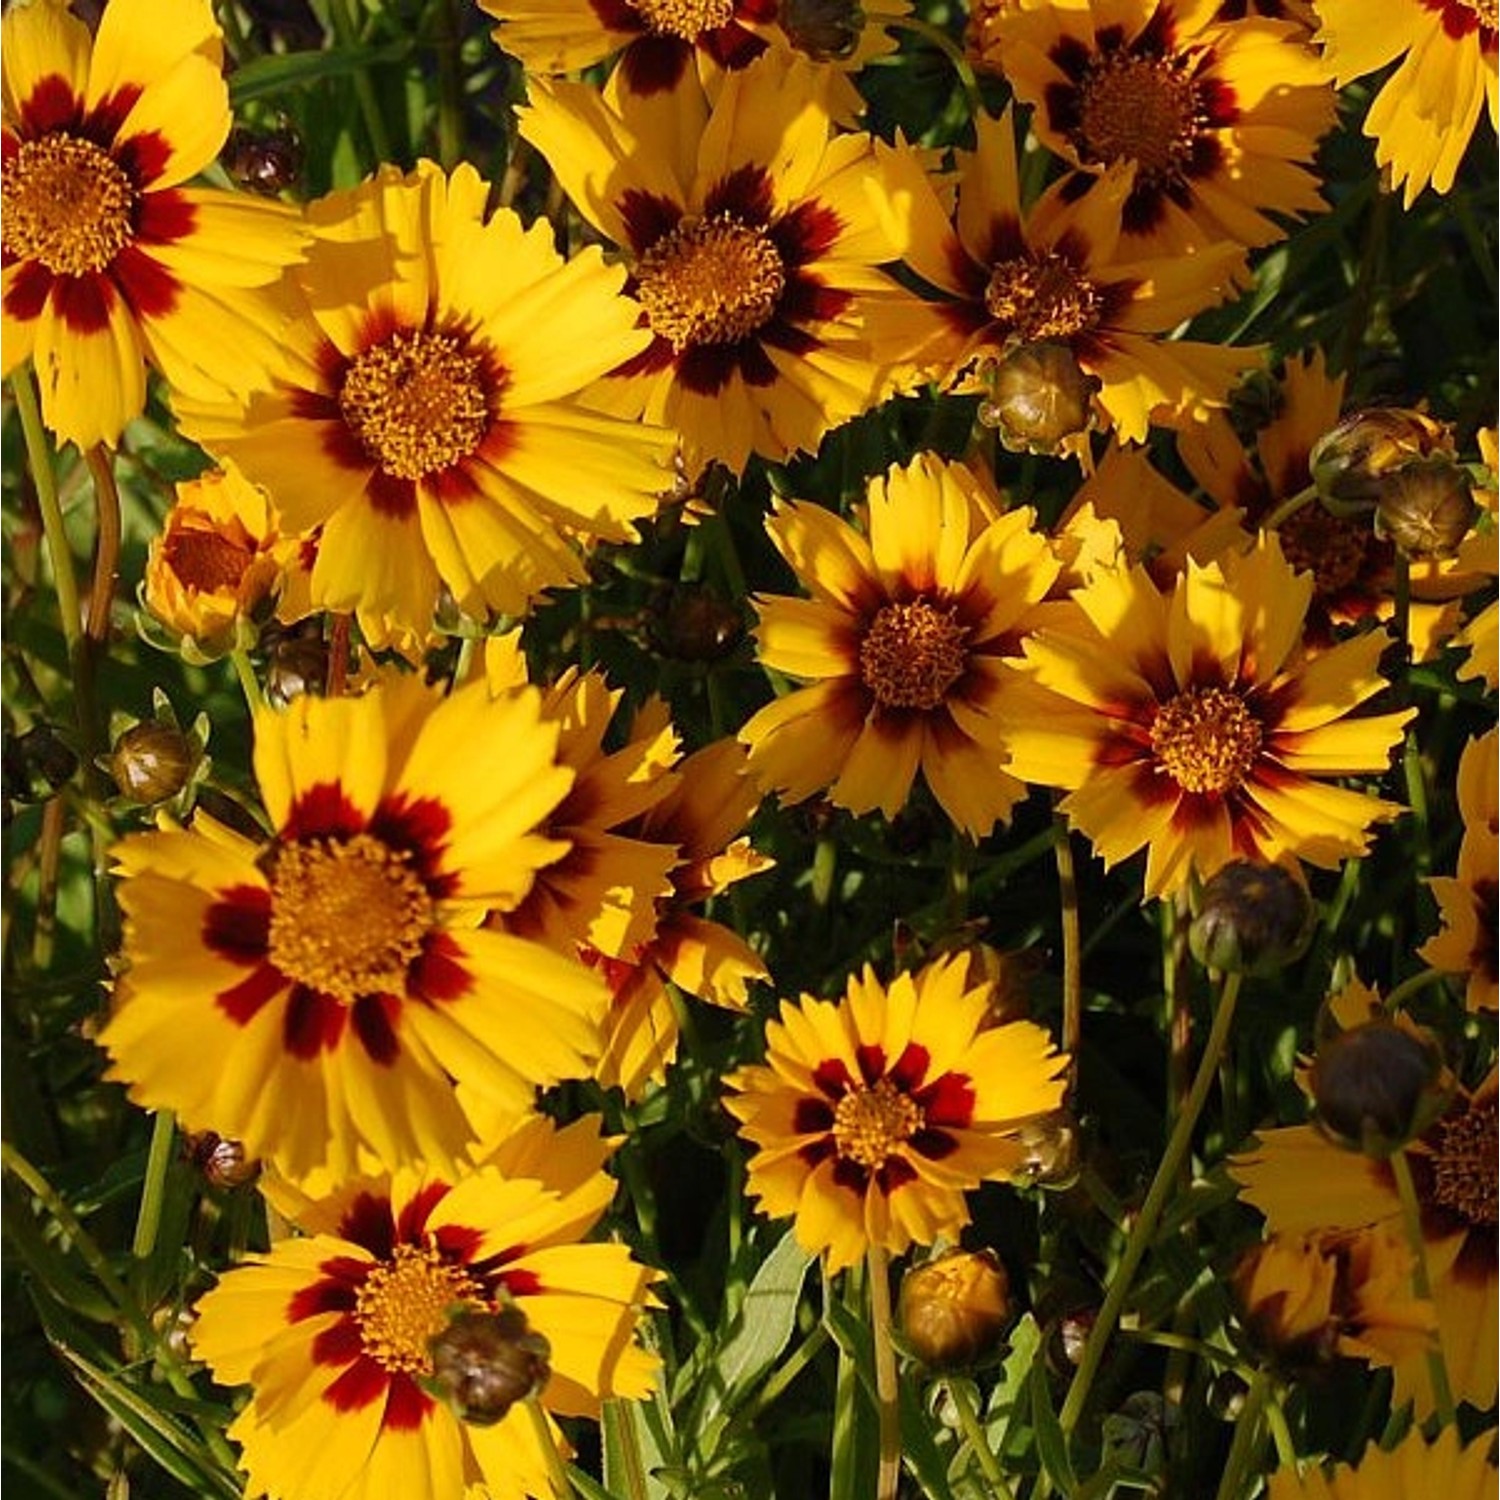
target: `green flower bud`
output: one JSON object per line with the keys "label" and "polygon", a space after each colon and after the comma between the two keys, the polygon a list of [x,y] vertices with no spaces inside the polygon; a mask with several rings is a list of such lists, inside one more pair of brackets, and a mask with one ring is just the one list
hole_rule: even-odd
{"label": "green flower bud", "polygon": [[994,370],[990,397],[979,406],[979,422],[996,430],[1002,444],[1011,451],[1058,454],[1068,439],[1084,434],[1092,423],[1092,400],[1101,383],[1082,370],[1068,345],[1041,341],[1020,346],[1007,353]]}
{"label": "green flower bud", "polygon": [[1412,559],[1425,560],[1452,556],[1469,532],[1478,513],[1469,472],[1449,457],[1437,456],[1430,459],[1412,461],[1382,477],[1374,522],[1376,533]]}
{"label": "green flower bud", "polygon": [[1198,963],[1221,972],[1260,973],[1273,972],[1296,959],[1306,947],[1314,924],[1314,910],[1305,887],[1293,873],[1282,866],[1241,860],[1222,867],[1203,887],[1198,912],[1189,930],[1189,946]]}
{"label": "green flower bud", "polygon": [[1449,1095],[1441,1056],[1435,1046],[1414,1031],[1387,1019],[1376,1019],[1337,1033],[1320,1045],[1310,1076],[1319,1122],[1326,1133],[1339,1144],[1383,1160],[1427,1129],[1447,1106]]}
{"label": "green flower bud", "polygon": [[782,0],[777,18],[792,47],[815,62],[843,61],[851,56],[857,48],[865,22],[865,15],[857,0]]}
{"label": "green flower bud", "polygon": [[199,754],[186,735],[172,725],[146,719],[124,731],[115,742],[107,765],[122,794],[130,800],[144,804],[160,803],[176,796],[189,781]]}
{"label": "green flower bud", "polygon": [[1447,426],[1412,409],[1390,407],[1350,413],[1314,443],[1309,455],[1310,471],[1322,502],[1336,515],[1370,510],[1380,499],[1382,477],[1414,459],[1436,454],[1453,456],[1452,436]]}

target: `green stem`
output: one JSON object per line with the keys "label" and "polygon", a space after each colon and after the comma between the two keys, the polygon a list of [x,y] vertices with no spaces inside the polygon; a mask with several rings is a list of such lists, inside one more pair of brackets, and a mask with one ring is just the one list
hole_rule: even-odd
{"label": "green stem", "polygon": [[1443,971],[1428,968],[1417,972],[1392,989],[1383,1002],[1387,1014],[1395,1014],[1417,993],[1423,989],[1441,982],[1446,977]]}
{"label": "green stem", "polygon": [[111,455],[102,444],[90,448],[84,457],[94,483],[97,517],[97,537],[94,566],[85,631],[87,641],[95,651],[107,642],[111,625],[111,610],[118,567],[121,539],[121,508]]}
{"label": "green stem", "polygon": [[1075,1086],[1082,1026],[1082,948],[1080,914],[1074,854],[1066,819],[1054,811],[1055,855],[1058,879],[1063,960],[1063,997],[1062,1050],[1068,1055],[1070,1093]]}
{"label": "green stem", "polygon": [[1367,325],[1378,282],[1380,261],[1388,236],[1388,224],[1391,211],[1392,194],[1378,190],[1368,217],[1357,278],[1346,307],[1345,334],[1339,357],[1338,371],[1344,374],[1351,389],[1354,369]]}
{"label": "green stem", "polygon": [[[1431,1304],[1432,1297],[1421,1218],[1421,1210],[1410,1168],[1404,1150],[1397,1150],[1390,1158],[1390,1165],[1401,1204],[1403,1221],[1413,1256],[1412,1283],[1417,1299]],[[1434,1337],[1427,1350],[1427,1361],[1434,1402],[1441,1426],[1446,1427],[1455,1422],[1455,1404],[1440,1335]]]}
{"label": "green stem", "polygon": [[148,1259],[155,1247],[165,1192],[166,1179],[171,1164],[175,1139],[175,1120],[171,1111],[159,1110],[154,1114],[152,1135],[132,1248],[132,1252],[137,1259]]}
{"label": "green stem", "polygon": [[461,33],[455,0],[438,0],[439,27],[434,43],[437,54],[438,88],[438,146],[439,162],[449,172],[463,159],[465,134],[463,104],[463,80],[460,56]]}
{"label": "green stem", "polygon": [[898,1378],[895,1351],[891,1336],[892,1320],[889,1255],[883,1247],[871,1244],[866,1253],[869,1286],[870,1316],[875,1368],[879,1439],[878,1445],[879,1461],[875,1500],[895,1500],[901,1469],[901,1445]]}
{"label": "green stem", "polygon": [[23,365],[9,377],[22,427],[23,437],[34,482],[51,564],[64,638],[70,660],[76,658],[83,640],[81,608],[72,552],[68,542],[60,505],[51,449],[40,413],[36,391],[29,366]]}
{"label": "green stem", "polygon": [[1316,484],[1311,484],[1285,500],[1272,511],[1261,524],[1261,529],[1265,531],[1275,530],[1294,514],[1317,498],[1318,490]]}
{"label": "green stem", "polygon": [[1262,1415],[1268,1392],[1269,1380],[1264,1371],[1257,1371],[1252,1380],[1242,1408],[1236,1419],[1234,1434],[1215,1500],[1238,1500],[1248,1492],[1249,1481],[1259,1468],[1259,1456],[1265,1437]]}
{"label": "green stem", "polygon": [[[357,101],[366,129],[376,165],[392,161],[392,151],[381,111],[367,68],[361,67],[352,74]],[[359,44],[359,27],[350,0],[331,0],[329,10],[336,37],[341,45],[354,46]]]}
{"label": "green stem", "polygon": [[568,1476],[566,1464],[557,1447],[554,1434],[546,1413],[536,1395],[527,1396],[525,1403],[531,1416],[533,1428],[547,1468],[550,1484],[555,1496],[562,1500],[577,1494]]}
{"label": "green stem", "polygon": [[987,114],[979,84],[972,66],[962,48],[953,38],[936,26],[911,15],[889,17],[886,22],[889,26],[906,30],[921,38],[945,55],[952,66],[966,97],[970,117],[975,119]]}
{"label": "green stem", "polygon": [[1001,1500],[1013,1500],[1013,1493],[991,1447],[969,1394],[969,1388],[966,1382],[945,1377],[943,1383],[958,1417],[966,1442],[975,1456],[993,1494]]}
{"label": "green stem", "polygon": [[819,1322],[765,1382],[750,1409],[750,1417],[756,1417],[771,1406],[782,1395],[829,1341],[830,1336],[826,1324]]}
{"label": "green stem", "polygon": [[1277,1452],[1278,1467],[1300,1475],[1300,1465],[1282,1402],[1283,1394],[1282,1388],[1278,1385],[1269,1391],[1263,1410],[1263,1415]]}
{"label": "green stem", "polygon": [[1189,1152],[1194,1132],[1216,1073],[1229,1033],[1240,989],[1241,975],[1232,972],[1225,979],[1207,1041],[1186,1100],[1175,1122],[1165,1150],[1089,1336],[1058,1418],[1065,1436],[1075,1429],[1140,1265],[1152,1242],[1158,1221],[1176,1185],[1178,1173]]}
{"label": "green stem", "polygon": [[252,715],[256,714],[266,707],[265,699],[247,652],[242,648],[235,648],[231,653],[230,658],[248,707]]}

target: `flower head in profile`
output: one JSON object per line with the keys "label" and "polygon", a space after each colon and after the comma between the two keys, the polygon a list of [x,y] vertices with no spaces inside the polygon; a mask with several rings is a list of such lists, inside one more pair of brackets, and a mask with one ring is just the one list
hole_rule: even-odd
{"label": "flower head in profile", "polygon": [[1382,8],[1379,27],[1369,25],[1369,12],[1356,0],[1313,0],[1321,26],[1315,39],[1338,87],[1400,61],[1379,86],[1365,119],[1364,134],[1374,139],[1376,164],[1389,170],[1393,189],[1400,190],[1408,210],[1429,184],[1439,195],[1449,192],[1483,110],[1493,131],[1497,123],[1497,24],[1495,6],[1486,0],[1393,0]]}
{"label": "flower head in profile", "polygon": [[1432,967],[1466,977],[1465,998],[1469,1011],[1500,1009],[1500,985],[1497,980],[1497,891],[1500,887],[1500,810],[1497,806],[1497,783],[1500,779],[1500,730],[1493,729],[1468,743],[1460,759],[1457,778],[1458,809],[1464,826],[1455,875],[1431,878],[1428,882],[1440,906],[1441,931],[1419,949],[1419,956]]}
{"label": "flower head in profile", "polygon": [[778,1019],[766,1023],[767,1063],[742,1068],[728,1078],[725,1106],[741,1124],[741,1133],[756,1150],[749,1163],[749,1190],[768,1217],[794,1216],[797,1241],[810,1252],[824,1254],[830,1273],[855,1262],[872,1244],[894,1254],[956,1234],[970,1219],[963,1194],[986,1180],[1005,1180],[1022,1169],[1027,1153],[1016,1132],[1029,1120],[1056,1108],[1062,1099],[1067,1058],[1055,1051],[1045,1031],[1027,1020],[989,1026],[993,985],[972,975],[968,957],[957,953],[882,985],[871,969],[850,980],[843,1000],[783,1001]]}
{"label": "flower head in profile", "polygon": [[[462,1329],[503,1316],[501,1343],[522,1334],[540,1385],[536,1398],[548,1414],[597,1417],[603,1398],[642,1398],[653,1386],[653,1362],[632,1338],[638,1317],[650,1301],[651,1272],[633,1261],[623,1244],[583,1242],[614,1193],[614,1183],[600,1168],[607,1150],[589,1121],[559,1130],[539,1121],[516,1151],[506,1145],[494,1160],[450,1175],[410,1171],[357,1180],[325,1196],[288,1205],[305,1238],[285,1238],[231,1270],[198,1302],[191,1337],[195,1353],[224,1385],[251,1385],[251,1398],[230,1428],[252,1491],[292,1500],[446,1500],[475,1485],[494,1500],[552,1494],[536,1427],[521,1398],[475,1414],[444,1399],[455,1359],[443,1350]],[[460,1391],[480,1385],[487,1371],[471,1368],[487,1354],[471,1337],[459,1355]]]}
{"label": "flower head in profile", "polygon": [[1318,139],[1334,122],[1334,98],[1324,67],[1297,23],[1254,16],[1220,21],[1205,0],[1084,0],[1078,4],[1017,7],[1000,19],[993,32],[996,59],[1021,101],[1034,107],[1033,126],[1043,143],[1070,163],[1072,169],[1051,191],[1066,200],[1079,198],[1091,178],[1130,163],[1136,173],[1123,206],[1123,259],[1231,244],[1254,248],[1283,239],[1286,230],[1272,216],[1297,217],[1325,210],[1312,164]]}
{"label": "flower head in profile", "polygon": [[905,262],[938,293],[935,337],[926,352],[954,377],[976,362],[979,370],[961,389],[983,389],[984,368],[1019,346],[1060,345],[1070,350],[1080,369],[1099,383],[1096,406],[1101,425],[1114,427],[1123,441],[1143,441],[1151,421],[1198,417],[1219,403],[1246,369],[1259,364],[1261,352],[1168,337],[1186,319],[1223,299],[1240,260],[1238,247],[1217,243],[1190,257],[1127,245],[1119,228],[1136,169],[1126,164],[1095,183],[1086,178],[1076,202],[1056,195],[1024,209],[1011,112],[999,118],[977,117],[977,150],[959,153],[957,208],[951,224],[931,181],[911,156],[893,156],[891,164],[907,200]]}
{"label": "flower head in profile", "polygon": [[1253,552],[1188,567],[1167,593],[1140,567],[1102,572],[1072,596],[1081,613],[1075,625],[1035,631],[1025,642],[1025,673],[1015,672],[1002,700],[1013,775],[1069,790],[1060,807],[1110,866],[1146,847],[1145,894],[1151,898],[1181,889],[1192,872],[1205,879],[1237,856],[1272,865],[1288,855],[1324,868],[1366,851],[1371,824],[1395,817],[1402,809],[1364,792],[1331,784],[1334,777],[1381,774],[1412,710],[1354,718],[1351,712],[1386,686],[1377,669],[1384,634],[1368,633],[1310,658],[1298,648],[1313,581],[1288,565],[1273,533],[1263,533]]}
{"label": "flower head in profile", "polygon": [[43,419],[59,438],[82,447],[116,443],[124,426],[144,410],[148,364],[180,392],[207,394],[252,383],[274,352],[278,314],[260,291],[301,255],[302,233],[294,212],[251,196],[183,185],[211,164],[230,130],[231,114],[221,69],[222,37],[208,0],[179,0],[166,26],[154,0],[109,0],[95,36],[58,0],[7,7],[3,23],[3,152],[0,297],[6,375],[30,358],[38,378]]}
{"label": "flower head in profile", "polygon": [[743,880],[769,869],[773,861],[753,848],[743,831],[761,801],[756,781],[748,774],[744,748],[725,738],[696,751],[677,765],[668,794],[620,831],[630,839],[671,851],[668,894],[656,900],[649,933],[617,957],[590,949],[583,956],[602,973],[611,995],[595,1077],[606,1087],[618,1086],[632,1100],[662,1081],[677,1052],[679,1029],[677,1008],[669,987],[727,1009],[744,1010],[751,984],[769,977],[764,961],[738,932],[699,913],[704,903]]}
{"label": "flower head in profile", "polygon": [[[1500,1274],[1497,1270],[1496,1074],[1493,1070],[1473,1095],[1460,1088],[1447,1110],[1404,1150],[1416,1189],[1438,1338],[1455,1397],[1483,1409],[1495,1404],[1498,1362],[1493,1329],[1500,1314]],[[1295,1234],[1378,1226],[1402,1233],[1401,1204],[1390,1162],[1341,1148],[1310,1124],[1260,1131],[1248,1150],[1231,1160],[1229,1169],[1245,1200],[1265,1215],[1270,1232]],[[1415,1396],[1419,1421],[1434,1409],[1425,1346],[1393,1361],[1396,1405]]]}
{"label": "flower head in profile", "polygon": [[1022,616],[1048,592],[1059,566],[1026,508],[1002,514],[967,468],[925,454],[870,484],[867,534],[812,503],[778,502],[768,526],[773,541],[813,597],[806,599],[759,595],[758,659],[767,667],[811,683],[771,702],[740,730],[756,777],[791,803],[826,789],[833,802],[858,814],[878,808],[891,817],[906,803],[918,772],[950,818],[974,838],[984,837],[1024,793],[1023,785],[1003,770],[1006,743],[994,715],[1002,657],[1018,653]]}
{"label": "flower head in profile", "polygon": [[627,95],[564,82],[533,81],[530,106],[520,112],[520,133],[542,154],[586,221],[626,253],[648,343],[640,353],[619,363],[590,395],[607,409],[665,424],[678,431],[691,473],[714,459],[742,472],[752,452],[773,460],[816,448],[829,428],[872,407],[915,377],[907,356],[928,309],[877,267],[899,255],[886,207],[887,175],[869,135],[835,132],[827,71],[771,54],[726,79],[711,105],[694,77],[676,86],[670,109],[645,109]]}
{"label": "flower head in profile", "polygon": [[355,189],[333,193],[307,209],[316,234],[306,260],[280,289],[290,312],[282,351],[267,386],[234,403],[178,402],[184,430],[264,487],[291,529],[323,528],[310,586],[319,608],[357,611],[372,644],[383,645],[394,628],[423,635],[431,624],[441,585],[468,615],[523,614],[543,590],[583,580],[585,543],[634,539],[633,521],[654,512],[670,483],[665,434],[582,409],[572,398],[593,379],[643,347],[635,303],[619,295],[623,273],[605,266],[596,249],[563,262],[544,223],[527,230],[509,209],[485,216],[489,186],[466,164],[448,176],[426,161],[408,176],[388,167]]}
{"label": "flower head in profile", "polygon": [[539,694],[528,688],[494,700],[480,683],[443,698],[408,677],[376,686],[360,698],[298,698],[286,713],[262,712],[255,719],[255,770],[274,834],[263,842],[248,840],[206,819],[125,838],[113,849],[125,926],[124,968],[100,1042],[113,1058],[111,1073],[143,1107],[176,1110],[187,1128],[232,1136],[297,1180],[323,1168],[339,1174],[420,1161],[440,1168],[468,1149],[477,1131],[464,1102],[472,1093],[492,1115],[518,1116],[531,1106],[536,1086],[586,1074],[596,1049],[604,989],[583,966],[533,942],[480,926],[487,912],[511,908],[524,897],[537,870],[565,849],[536,831],[568,789],[573,774],[556,763],[557,726],[542,720]]}
{"label": "flower head in profile", "polygon": [[[276,513],[264,494],[230,465],[177,484],[175,498],[160,533],[150,544],[140,598],[143,607],[164,630],[181,642],[180,648],[189,659],[206,660],[252,643],[261,622],[283,590],[283,580],[298,571],[303,539],[281,534]],[[286,622],[296,618],[296,587],[287,590],[287,609],[277,611]]]}

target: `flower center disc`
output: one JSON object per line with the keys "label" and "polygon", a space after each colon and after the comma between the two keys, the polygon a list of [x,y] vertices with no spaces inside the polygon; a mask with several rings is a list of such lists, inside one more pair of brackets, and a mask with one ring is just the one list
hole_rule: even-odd
{"label": "flower center disc", "polygon": [[1151,748],[1159,764],[1186,791],[1196,793],[1224,793],[1240,787],[1254,764],[1262,739],[1261,727],[1239,696],[1222,688],[1190,689],[1160,707],[1150,730]]}
{"label": "flower center disc", "polygon": [[785,272],[779,252],[762,230],[744,224],[726,212],[706,219],[686,218],[649,248],[636,267],[637,297],[646,310],[653,332],[669,340],[678,351],[692,345],[732,344],[750,335],[770,319],[785,287]]}
{"label": "flower center disc", "polygon": [[1177,176],[1190,160],[1197,131],[1197,99],[1193,85],[1170,60],[1115,54],[1092,64],[1082,85],[1079,122],[1071,137],[1083,160],[1106,166],[1122,160],[1138,162],[1142,179],[1155,183]]}
{"label": "flower center disc", "polygon": [[1470,1104],[1468,1108],[1452,1114],[1440,1124],[1440,1140],[1435,1153],[1432,1199],[1477,1226],[1497,1226],[1497,1186],[1500,1182],[1495,1163],[1500,1140],[1497,1136],[1497,1100],[1493,1097]]}
{"label": "flower center disc", "polygon": [[924,1118],[921,1109],[911,1098],[900,1092],[888,1078],[881,1078],[872,1088],[851,1090],[837,1102],[832,1132],[839,1155],[870,1169],[879,1167],[895,1149],[921,1128]]}
{"label": "flower center disc", "polygon": [[15,158],[8,162],[0,194],[0,239],[12,257],[36,260],[56,276],[82,276],[103,270],[132,239],[136,193],[129,176],[101,149],[88,141],[61,132],[22,143]]}
{"label": "flower center disc", "polygon": [[356,1294],[355,1312],[365,1353],[389,1371],[431,1373],[429,1342],[446,1328],[456,1305],[484,1309],[486,1305],[476,1283],[463,1270],[443,1263],[434,1249],[403,1244],[395,1247],[393,1259],[373,1268]]}
{"label": "flower center disc", "polygon": [[1029,255],[999,262],[993,268],[983,297],[989,314],[1003,325],[1007,335],[1025,343],[1049,340],[1065,340],[1096,323],[1101,303],[1096,289],[1062,256],[1052,251],[1040,256]]}
{"label": "flower center disc", "polygon": [[465,350],[462,339],[450,334],[403,329],[356,356],[344,377],[338,400],[343,419],[371,459],[388,475],[414,481],[445,469],[471,454],[484,437],[490,417],[488,396],[480,359]]}
{"label": "flower center disc", "polygon": [[[1474,22],[1493,33],[1500,24],[1500,7],[1495,0],[1443,0],[1441,7],[1446,19],[1451,18],[1456,10],[1459,29],[1466,31]],[[1470,17],[1474,18],[1468,25],[1463,25]]]}
{"label": "flower center disc", "polygon": [[221,530],[183,529],[168,533],[163,542],[163,555],[171,571],[184,586],[208,593],[237,590],[244,575],[256,558],[253,545]]}
{"label": "flower center disc", "polygon": [[1333,516],[1320,505],[1310,503],[1288,517],[1279,530],[1285,556],[1295,569],[1313,572],[1317,596],[1325,599],[1336,595],[1357,581],[1365,568],[1374,533],[1367,521],[1363,524]]}
{"label": "flower center disc", "polygon": [[343,842],[321,840],[288,844],[278,853],[273,873],[269,958],[285,976],[349,1004],[365,995],[404,994],[408,966],[418,957],[433,923],[432,903],[425,886],[407,864],[407,856],[365,833]]}
{"label": "flower center disc", "polygon": [[879,703],[887,707],[929,710],[939,705],[966,667],[966,628],[956,620],[953,609],[939,609],[923,600],[884,606],[876,616],[860,646],[861,678]]}
{"label": "flower center disc", "polygon": [[675,36],[692,43],[701,35],[726,25],[734,17],[734,0],[628,0],[630,7],[639,13],[653,32]]}

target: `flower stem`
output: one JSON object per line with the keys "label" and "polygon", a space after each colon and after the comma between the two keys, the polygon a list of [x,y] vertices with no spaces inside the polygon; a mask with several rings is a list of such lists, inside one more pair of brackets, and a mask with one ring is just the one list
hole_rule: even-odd
{"label": "flower stem", "polygon": [[462,160],[464,152],[463,79],[460,63],[461,33],[455,0],[437,0],[438,29],[433,41],[436,50],[439,91],[437,120],[439,162],[449,172]]}
{"label": "flower stem", "polygon": [[1258,1457],[1265,1439],[1263,1413],[1270,1380],[1264,1371],[1257,1371],[1251,1381],[1243,1407],[1236,1418],[1234,1434],[1216,1495],[1216,1500],[1237,1500],[1248,1492],[1249,1482],[1259,1466]]}
{"label": "flower stem", "polygon": [[1275,530],[1294,514],[1316,499],[1318,492],[1315,483],[1310,485],[1285,500],[1271,512],[1261,524],[1261,530],[1266,531]]}
{"label": "flower stem", "polygon": [[1013,1492],[989,1443],[970,1396],[967,1383],[946,1377],[943,1382],[958,1418],[966,1440],[974,1454],[993,1494],[1001,1500],[1013,1500]]}
{"label": "flower stem", "polygon": [[551,1487],[555,1495],[563,1500],[575,1494],[564,1460],[558,1449],[552,1426],[544,1409],[535,1395],[527,1396],[525,1403],[529,1411],[537,1441],[545,1462]]}
{"label": "flower stem", "polygon": [[1385,1011],[1393,1015],[1400,1011],[1413,995],[1423,989],[1440,982],[1445,978],[1444,972],[1436,969],[1426,968],[1410,976],[1392,989],[1383,1002]]}
{"label": "flower stem", "polygon": [[119,494],[115,480],[112,457],[101,443],[89,449],[85,457],[95,488],[98,532],[85,635],[94,648],[102,646],[109,637],[111,608],[118,569],[121,538],[121,515]]}
{"label": "flower stem", "polygon": [[886,23],[893,27],[907,30],[926,41],[945,56],[953,67],[969,107],[969,116],[976,118],[987,114],[978,81],[973,68],[962,48],[952,37],[935,25],[911,15],[890,16]]}
{"label": "flower stem", "polygon": [[1063,1006],[1062,1049],[1069,1057],[1069,1090],[1075,1089],[1078,1054],[1081,1038],[1082,990],[1082,949],[1079,904],[1074,855],[1066,819],[1060,814],[1054,812],[1055,834],[1055,855],[1058,878],[1063,959]]}
{"label": "flower stem", "polygon": [[[1432,1303],[1432,1294],[1426,1256],[1426,1247],[1422,1229],[1420,1204],[1405,1152],[1399,1149],[1390,1156],[1390,1165],[1401,1204],[1403,1222],[1413,1255],[1412,1282],[1418,1300]],[[1427,1361],[1434,1402],[1441,1426],[1446,1427],[1455,1422],[1455,1405],[1439,1331],[1427,1349]]]}
{"label": "flower stem", "polygon": [[822,1349],[830,1337],[826,1324],[820,1321],[808,1334],[801,1343],[776,1369],[761,1388],[750,1408],[750,1414],[753,1418],[766,1410],[778,1399]]}
{"label": "flower stem", "polygon": [[21,366],[9,377],[17,407],[48,548],[64,637],[70,659],[75,659],[82,642],[81,609],[73,558],[62,516],[51,449],[40,414],[37,395],[29,367]]}
{"label": "flower stem", "polygon": [[[353,82],[359,109],[365,125],[376,165],[392,161],[391,147],[378,100],[367,69],[361,66],[353,73]],[[349,0],[332,0],[330,11],[335,33],[341,44],[356,46],[360,41],[358,21]]]}
{"label": "flower stem", "polygon": [[155,1112],[141,1199],[131,1251],[137,1259],[148,1259],[155,1247],[160,1221],[167,1174],[170,1167],[175,1137],[175,1120],[171,1111],[159,1110]]}
{"label": "flower stem", "polygon": [[231,660],[248,707],[252,715],[265,708],[265,699],[247,652],[242,648],[235,648],[231,653]]}
{"label": "flower stem", "polygon": [[892,1319],[889,1256],[883,1247],[870,1244],[866,1258],[869,1284],[870,1314],[875,1367],[879,1438],[879,1461],[875,1500],[895,1500],[901,1468],[901,1446],[898,1381],[895,1350],[891,1338]]}
{"label": "flower stem", "polygon": [[1191,1086],[1166,1147],[1085,1346],[1058,1419],[1066,1436],[1076,1427],[1138,1269],[1154,1237],[1156,1226],[1176,1184],[1178,1172],[1190,1149],[1193,1136],[1228,1037],[1240,989],[1240,974],[1231,972],[1225,978],[1207,1042]]}

